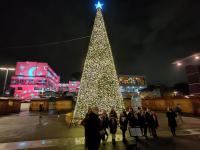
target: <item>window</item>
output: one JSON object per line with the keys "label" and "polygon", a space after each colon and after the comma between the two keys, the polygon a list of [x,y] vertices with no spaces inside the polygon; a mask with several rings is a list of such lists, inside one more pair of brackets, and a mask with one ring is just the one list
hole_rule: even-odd
{"label": "window", "polygon": [[18,87],[18,90],[22,90],[22,87]]}

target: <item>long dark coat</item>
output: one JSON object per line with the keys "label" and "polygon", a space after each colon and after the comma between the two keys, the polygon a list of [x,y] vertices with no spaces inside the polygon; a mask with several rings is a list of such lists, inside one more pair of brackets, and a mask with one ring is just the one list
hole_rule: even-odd
{"label": "long dark coat", "polygon": [[145,115],[143,115],[140,113],[138,113],[139,126],[142,127],[146,126],[145,125]]}
{"label": "long dark coat", "polygon": [[144,122],[145,127],[149,127],[150,121],[150,113],[149,112],[145,112],[145,124]]}
{"label": "long dark coat", "polygon": [[104,129],[108,128],[109,124],[109,119],[107,114],[105,117],[104,115],[103,121],[103,125]]}
{"label": "long dark coat", "polygon": [[120,115],[119,121],[120,125],[120,129],[123,131],[126,131],[127,129],[128,120],[128,116],[125,111],[124,113],[123,111],[123,115]]}
{"label": "long dark coat", "polygon": [[85,128],[87,132],[86,134],[87,134],[88,145],[88,149],[91,150],[89,149],[94,150],[98,150],[98,149],[100,145],[101,136],[100,135],[100,120],[97,114],[96,114],[92,112],[91,112],[88,117],[85,124]]}
{"label": "long dark coat", "polygon": [[157,117],[155,114],[151,114],[149,120],[149,127],[153,129],[159,128],[158,127],[159,125]]}
{"label": "long dark coat", "polygon": [[113,117],[111,117],[109,121],[109,125],[110,131],[111,134],[115,134],[117,131],[117,119]]}
{"label": "long dark coat", "polygon": [[135,121],[134,113],[133,112],[129,112],[128,115],[128,119],[129,125],[130,127],[134,127],[134,119]]}
{"label": "long dark coat", "polygon": [[168,111],[166,115],[168,119],[168,126],[171,127],[177,127],[176,118],[177,116],[175,112],[173,111],[169,111],[169,113]]}

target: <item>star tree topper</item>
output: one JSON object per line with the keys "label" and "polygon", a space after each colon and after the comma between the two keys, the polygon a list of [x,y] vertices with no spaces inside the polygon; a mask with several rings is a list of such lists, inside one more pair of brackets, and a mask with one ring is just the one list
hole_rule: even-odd
{"label": "star tree topper", "polygon": [[97,5],[96,3],[95,5],[96,9],[102,9],[103,4],[98,1]]}

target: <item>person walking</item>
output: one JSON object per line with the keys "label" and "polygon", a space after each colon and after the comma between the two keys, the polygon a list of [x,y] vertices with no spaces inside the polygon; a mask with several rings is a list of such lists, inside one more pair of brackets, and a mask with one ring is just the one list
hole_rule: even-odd
{"label": "person walking", "polygon": [[[106,128],[108,128],[109,120],[105,111],[104,111],[102,112],[101,112],[99,116],[100,120],[100,133],[101,139],[103,144],[105,144],[108,137],[108,132],[107,134]],[[104,137],[107,136],[107,138]]]}
{"label": "person walking", "polygon": [[40,104],[39,107],[39,112],[42,112],[43,110],[43,104]]}
{"label": "person walking", "polygon": [[40,113],[39,118],[39,125],[42,125],[42,115]]}
{"label": "person walking", "polygon": [[133,119],[133,123],[134,127],[137,127],[141,128],[141,125],[137,111],[136,113],[135,111]]}
{"label": "person walking", "polygon": [[106,138],[107,141],[109,135],[108,134],[107,130],[109,126],[109,118],[107,113],[106,110],[103,110],[103,114],[104,122],[103,124],[105,132]]}
{"label": "person walking", "polygon": [[147,129],[149,129],[149,134],[152,135],[151,133],[151,129],[149,125],[150,123],[150,114],[147,108],[143,113],[142,115],[144,119],[144,135],[147,139],[148,135],[147,137]]}
{"label": "person walking", "polygon": [[43,108],[43,104],[40,104],[39,107],[39,123],[41,126],[42,122],[42,117],[43,119],[42,114]]}
{"label": "person walking", "polygon": [[112,108],[109,114],[109,118],[112,117],[116,118],[117,119],[118,119],[117,114],[114,108]]}
{"label": "person walking", "polygon": [[87,138],[88,134],[89,130],[90,129],[86,128],[86,124],[87,120],[88,119],[90,114],[92,111],[91,107],[89,107],[84,119],[81,121],[81,125],[84,127],[85,131],[85,146],[87,149],[88,145],[88,136]]}
{"label": "person walking", "polygon": [[110,132],[112,135],[112,142],[115,146],[116,142],[115,140],[117,129],[117,123],[118,125],[117,120],[117,114],[114,109],[115,108],[112,108],[110,113],[109,116],[109,124]]}
{"label": "person walking", "polygon": [[156,130],[157,129],[159,125],[156,113],[152,111],[151,111],[149,120],[150,124],[149,125],[151,129],[152,136],[155,138],[158,138]]}
{"label": "person walking", "polygon": [[104,117],[102,113],[99,114],[100,124],[100,133],[101,139],[103,144],[105,144],[105,136],[104,123]]}
{"label": "person walking", "polygon": [[61,118],[60,117],[60,112],[58,110],[57,115],[57,119]]}
{"label": "person walking", "polygon": [[145,136],[147,139],[147,133],[148,121],[145,114],[146,114],[145,111],[140,111],[139,115],[138,113],[139,116],[138,116],[140,124],[141,131],[143,136]]}
{"label": "person walking", "polygon": [[180,120],[181,124],[183,123],[182,114],[182,110],[180,104],[177,104],[175,108],[175,111],[177,115],[178,121]]}
{"label": "person walking", "polygon": [[128,121],[128,116],[125,109],[124,109],[122,113],[121,112],[119,120],[120,126],[121,131],[122,129],[122,138],[123,140],[121,141],[126,142],[127,142],[125,134],[127,129]]}
{"label": "person walking", "polygon": [[144,136],[144,127],[145,119],[144,112],[141,108],[139,112],[138,110],[137,116],[138,115],[139,124],[142,135]]}
{"label": "person walking", "polygon": [[129,108],[128,117],[128,123],[131,128],[135,127],[134,126],[134,112],[132,107]]}
{"label": "person walking", "polygon": [[98,110],[99,112],[98,107],[93,107],[90,113],[89,113],[88,117],[85,122],[85,128],[87,132],[86,135],[87,133],[87,142],[88,150],[98,150],[100,145],[101,138],[100,133],[100,121],[98,112]]}
{"label": "person walking", "polygon": [[176,129],[177,125],[176,120],[177,115],[173,110],[172,108],[168,108],[168,110],[166,114],[166,115],[168,119],[168,125],[170,129],[173,136],[177,135],[176,134]]}

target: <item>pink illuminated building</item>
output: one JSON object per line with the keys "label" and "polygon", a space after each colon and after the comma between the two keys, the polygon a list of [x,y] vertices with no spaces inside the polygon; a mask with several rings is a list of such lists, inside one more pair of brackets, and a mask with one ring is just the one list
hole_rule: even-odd
{"label": "pink illuminated building", "polygon": [[68,85],[68,89],[70,93],[78,93],[80,86],[80,81],[69,81]]}
{"label": "pink illuminated building", "polygon": [[24,100],[28,100],[39,97],[40,94],[47,91],[57,92],[59,89],[60,78],[50,67],[47,63],[33,62],[17,62],[16,67],[15,75],[11,77],[11,83],[10,87],[15,89],[14,96],[20,99]]}

